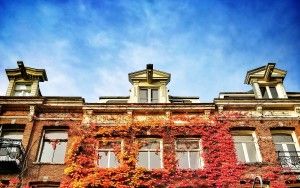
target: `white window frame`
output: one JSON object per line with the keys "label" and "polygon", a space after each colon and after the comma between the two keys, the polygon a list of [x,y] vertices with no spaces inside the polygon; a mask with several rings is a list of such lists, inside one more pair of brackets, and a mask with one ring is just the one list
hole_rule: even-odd
{"label": "white window frame", "polygon": [[[199,152],[199,156],[200,156],[198,160],[199,167],[198,165],[197,169],[202,169],[204,165],[204,162],[202,156],[202,148],[201,139],[199,138],[177,138],[175,141],[175,152],[177,156],[177,152],[187,152],[188,156],[188,162],[189,168],[187,168],[188,169],[191,169],[190,154],[190,152]],[[177,141],[179,140],[183,141],[181,140],[194,141],[198,141],[199,147],[199,149],[193,149],[187,150],[181,149],[177,149]],[[181,168],[179,166],[179,163],[178,166],[180,169],[186,169],[186,168]]]}
{"label": "white window frame", "polygon": [[288,151],[287,145],[286,144],[294,144],[297,151],[300,151],[300,147],[298,142],[297,141],[297,137],[294,131],[290,130],[272,130],[271,132],[272,136],[278,134],[282,134],[291,135],[293,140],[293,142],[289,142],[277,143],[278,144],[283,144],[285,145],[281,145],[283,146],[283,150],[286,151]]}
{"label": "white window frame", "polygon": [[[113,148],[109,149],[104,149],[102,148],[101,150],[101,146],[98,146],[97,151],[96,149],[98,157],[97,163],[96,161],[98,167],[101,168],[117,168],[121,166],[122,160],[123,159],[119,159],[120,161],[119,160],[119,165],[115,167],[110,167],[111,153],[115,151],[114,150]],[[108,152],[108,159],[107,163],[108,163],[105,167],[101,166],[100,165],[100,156],[99,152]],[[100,142],[120,142],[121,151],[119,152],[123,153],[124,144],[124,140],[120,139],[121,140],[103,140]],[[117,158],[117,155],[116,156]]]}
{"label": "white window frame", "polygon": [[[58,164],[63,164],[65,163],[65,159],[67,152],[67,144],[68,146],[69,137],[68,130],[66,129],[44,129],[43,132],[41,140],[39,146],[39,151],[36,163],[41,163]],[[66,149],[64,157],[64,160],[61,162],[45,162],[41,161],[42,153],[43,149],[44,141],[49,139],[45,139],[45,135],[47,131],[51,132],[58,131],[65,131],[67,134],[67,139],[58,139],[61,140],[66,140],[65,143],[66,141],[66,146],[65,150]]]}
{"label": "white window frame", "polygon": [[[234,139],[234,136],[241,136],[245,135],[246,136],[248,135],[253,137],[253,141],[251,142],[247,142],[248,143],[254,143],[256,152],[257,160],[256,162],[262,162],[262,158],[258,143],[258,139],[255,133],[255,131],[247,131],[242,130],[238,131],[233,131],[231,132]],[[237,142],[237,143],[241,143],[242,145],[244,156],[245,157],[245,163],[251,163],[249,157],[249,155],[247,149],[246,142]],[[236,152],[236,156],[238,157],[238,155]],[[240,162],[244,162],[244,161],[237,161]],[[235,141],[234,141],[233,139],[234,143],[236,143]]]}
{"label": "white window frame", "polygon": [[157,90],[157,96],[158,94],[157,99],[159,103],[159,88],[150,88],[140,87],[139,90],[139,94],[138,99],[140,103],[140,90],[147,90],[147,103],[153,103],[152,100],[152,90]]}
{"label": "white window frame", "polygon": [[[300,145],[299,145],[295,131],[289,130],[272,130],[271,132],[272,136],[278,134],[282,134],[291,135],[293,140],[293,142],[280,142],[274,143],[273,141],[274,145],[277,144],[281,144],[283,149],[284,155],[284,156],[289,157],[290,157],[290,153],[289,153],[290,151],[288,149],[287,144],[294,144],[296,151],[296,153],[300,158],[299,154],[300,149]],[[298,172],[298,169],[297,170]]]}
{"label": "white window frame", "polygon": [[[144,149],[140,148],[138,152],[138,156],[136,157],[139,157],[139,153],[142,152],[147,152],[147,168],[148,170],[157,169],[161,169],[165,168],[163,166],[163,140],[160,138],[140,138],[139,137],[138,142],[148,140],[155,140],[159,141],[160,145],[158,146],[160,146],[159,151],[160,153],[159,157],[160,155],[160,168],[151,168],[150,155],[151,157],[150,153],[153,152],[157,152],[157,150],[155,149]],[[137,163],[138,167],[142,167],[144,166],[139,166],[137,161]],[[138,159],[137,160],[138,162]]]}
{"label": "white window frame", "polygon": [[[32,87],[32,83],[22,82],[16,82],[14,86],[13,95],[14,96],[31,96]],[[22,89],[17,89],[17,86],[27,86],[25,87],[29,86],[29,89],[24,89],[26,90]],[[21,95],[15,95],[16,92],[21,92]]]}

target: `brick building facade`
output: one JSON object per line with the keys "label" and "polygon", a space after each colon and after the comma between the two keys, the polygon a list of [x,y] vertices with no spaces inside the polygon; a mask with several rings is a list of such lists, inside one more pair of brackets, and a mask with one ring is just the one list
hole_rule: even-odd
{"label": "brick building facade", "polygon": [[6,69],[9,85],[5,96],[0,96],[0,123],[1,127],[0,158],[0,176],[3,187],[120,187],[251,187],[254,182],[259,188],[261,182],[263,187],[299,187],[300,157],[299,139],[300,131],[300,92],[285,92],[283,81],[286,75],[286,71],[276,68],[273,63],[248,71],[244,82],[252,89],[247,92],[223,92],[210,103],[201,103],[198,97],[188,96],[169,96],[167,86],[172,76],[168,73],[154,69],[150,63],[145,70],[129,73],[129,80],[132,85],[129,96],[101,96],[98,103],[86,103],[83,97],[59,97],[42,96],[39,86],[40,82],[47,81],[46,71],[23,66],[23,62],[18,62],[18,69]]}

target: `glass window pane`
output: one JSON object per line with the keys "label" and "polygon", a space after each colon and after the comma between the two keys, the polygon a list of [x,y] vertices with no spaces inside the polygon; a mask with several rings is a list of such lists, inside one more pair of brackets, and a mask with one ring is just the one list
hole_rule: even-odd
{"label": "glass window pane", "polygon": [[40,162],[52,162],[53,152],[53,148],[50,142],[45,142],[44,141],[43,146],[41,151]]}
{"label": "glass window pane", "polygon": [[25,90],[30,89],[29,85],[22,84],[18,84],[15,86],[15,90]]}
{"label": "glass window pane", "polygon": [[296,151],[295,144],[287,144],[287,147],[289,152],[293,152]]}
{"label": "glass window pane", "polygon": [[273,98],[278,98],[278,94],[276,88],[274,87],[269,87],[272,97]]}
{"label": "glass window pane", "polygon": [[111,151],[110,154],[110,166],[108,167],[114,168],[119,166],[118,158],[117,157],[113,151]]}
{"label": "glass window pane", "polygon": [[68,137],[68,135],[66,131],[48,131],[50,132],[46,132],[45,135],[45,139],[67,139]]}
{"label": "glass window pane", "polygon": [[51,162],[56,163],[64,163],[65,154],[66,150],[66,144],[68,143],[64,142],[60,142],[56,143],[54,146],[52,142],[52,146],[54,150],[53,161]]}
{"label": "glass window pane", "polygon": [[23,136],[23,131],[11,131],[7,132],[3,132],[2,135],[3,138],[12,139],[22,140]]}
{"label": "glass window pane", "polygon": [[245,162],[245,160],[246,162],[245,157],[242,145],[241,143],[235,143],[235,147],[237,154],[238,161],[243,162]]}
{"label": "glass window pane", "polygon": [[138,166],[139,166],[143,167],[148,168],[148,152],[139,152],[138,161]]}
{"label": "glass window pane", "polygon": [[183,139],[181,140],[177,140],[176,143],[176,149],[183,150],[199,149],[200,149],[199,146],[199,140]]}
{"label": "glass window pane", "polygon": [[198,169],[200,166],[199,161],[200,163],[200,153],[198,152],[190,152],[190,168],[193,169]]}
{"label": "glass window pane", "polygon": [[188,153],[186,152],[176,152],[176,158],[178,161],[179,168],[185,169],[189,168],[188,159]]}
{"label": "glass window pane", "polygon": [[23,96],[23,92],[21,91],[15,91],[14,94],[14,96]]}
{"label": "glass window pane", "polygon": [[149,149],[154,150],[160,150],[160,141],[158,140],[141,140],[141,142],[143,145],[141,149],[146,150],[151,150]]}
{"label": "glass window pane", "polygon": [[109,151],[100,151],[99,154],[99,160],[98,162],[100,167],[107,168],[108,166],[108,159]]}
{"label": "glass window pane", "polygon": [[282,144],[275,144],[276,151],[284,151],[283,148]]}
{"label": "glass window pane", "polygon": [[148,90],[146,89],[140,89],[139,92],[139,102],[142,103],[147,103],[148,101]]}
{"label": "glass window pane", "polygon": [[234,142],[253,142],[254,140],[253,136],[251,135],[236,135],[232,138],[234,138]]}
{"label": "glass window pane", "polygon": [[23,96],[31,96],[31,93],[26,91],[23,91]]}
{"label": "glass window pane", "polygon": [[158,89],[152,89],[151,92],[151,102],[156,103],[158,102]]}
{"label": "glass window pane", "polygon": [[150,169],[154,169],[161,168],[161,161],[160,152],[150,152]]}
{"label": "glass window pane", "polygon": [[246,143],[247,153],[248,151],[249,162],[256,162],[258,161],[257,156],[256,148],[254,143]]}
{"label": "glass window pane", "polygon": [[272,135],[273,142],[294,142],[292,136],[289,134],[276,134]]}
{"label": "glass window pane", "polygon": [[262,98],[269,98],[266,88],[267,87],[260,87],[261,92],[262,96]]}
{"label": "glass window pane", "polygon": [[45,131],[42,147],[40,155],[40,162],[60,163],[64,163],[64,160],[66,151],[67,141],[66,141],[68,136],[66,131],[64,130],[53,131],[55,130],[51,131]]}

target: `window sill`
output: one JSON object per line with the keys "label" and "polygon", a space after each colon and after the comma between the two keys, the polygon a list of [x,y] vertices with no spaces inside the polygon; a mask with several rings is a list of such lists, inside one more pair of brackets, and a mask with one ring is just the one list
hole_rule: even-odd
{"label": "window sill", "polygon": [[38,165],[65,165],[65,163],[58,163],[44,162],[33,162],[33,164]]}

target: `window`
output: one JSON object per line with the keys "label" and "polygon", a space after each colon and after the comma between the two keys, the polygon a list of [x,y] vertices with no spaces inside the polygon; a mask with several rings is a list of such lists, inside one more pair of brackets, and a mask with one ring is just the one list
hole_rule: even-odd
{"label": "window", "polygon": [[31,86],[30,84],[20,83],[16,83],[14,90],[14,96],[31,96]]}
{"label": "window", "polygon": [[146,139],[139,139],[139,144],[141,144],[141,147],[139,151],[138,158],[138,166],[146,168],[150,170],[151,169],[156,169],[161,168],[163,167],[162,154],[162,140],[160,139],[153,139],[150,138]]}
{"label": "window", "polygon": [[23,130],[2,130],[1,135],[1,139],[0,156],[0,160],[2,160],[9,161],[19,159],[19,158],[21,155],[21,147],[23,135]]}
{"label": "window", "polygon": [[262,93],[262,98],[278,98],[278,94],[276,88],[277,87],[271,86],[262,86],[264,87],[260,87],[261,95]]}
{"label": "window", "polygon": [[119,166],[119,162],[117,156],[117,152],[121,150],[121,141],[105,141],[101,142],[100,141],[98,152],[98,165],[103,168],[115,168]]}
{"label": "window", "polygon": [[5,142],[6,140],[12,142],[16,144],[21,144],[23,136],[23,131],[19,130],[3,130],[1,134],[1,136]]}
{"label": "window", "polygon": [[239,132],[233,132],[233,136],[235,148],[237,155],[238,161],[243,162],[250,163],[257,162],[261,162],[261,159],[256,137],[254,132],[245,131],[247,132],[241,131],[237,131]]}
{"label": "window", "polygon": [[139,93],[139,102],[142,103],[158,103],[158,89],[150,89],[140,88]]}
{"label": "window", "polygon": [[283,167],[288,167],[292,169],[299,170],[300,170],[300,166],[299,147],[296,141],[296,136],[294,132],[292,131],[272,131],[272,138],[275,145],[276,151],[278,153],[278,157]]}
{"label": "window", "polygon": [[44,135],[42,140],[40,149],[39,162],[52,163],[64,163],[64,161],[66,149],[68,134],[67,136],[67,131],[61,130],[46,130],[45,132],[44,130]]}
{"label": "window", "polygon": [[178,160],[178,164],[179,168],[186,169],[198,169],[202,167],[201,152],[201,148],[200,139],[196,138],[193,139],[191,138],[187,139],[177,139],[176,142],[176,159]]}

